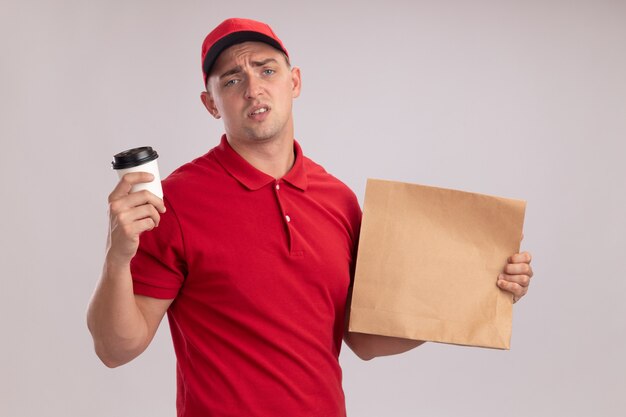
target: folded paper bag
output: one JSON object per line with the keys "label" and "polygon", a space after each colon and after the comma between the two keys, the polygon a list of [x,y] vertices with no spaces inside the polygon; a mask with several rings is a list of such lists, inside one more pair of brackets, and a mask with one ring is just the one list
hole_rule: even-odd
{"label": "folded paper bag", "polygon": [[509,349],[512,327],[512,295],[497,288],[496,282],[509,256],[519,251],[526,203],[522,201],[454,190],[398,182],[368,179],[364,207],[350,315],[349,331],[462,345]]}

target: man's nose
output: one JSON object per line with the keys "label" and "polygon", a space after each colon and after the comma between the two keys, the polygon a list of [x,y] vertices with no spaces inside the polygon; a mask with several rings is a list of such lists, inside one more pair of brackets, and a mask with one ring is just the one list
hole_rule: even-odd
{"label": "man's nose", "polygon": [[246,99],[252,99],[258,97],[262,92],[262,81],[258,79],[258,78],[254,76],[247,77],[247,83],[245,93]]}

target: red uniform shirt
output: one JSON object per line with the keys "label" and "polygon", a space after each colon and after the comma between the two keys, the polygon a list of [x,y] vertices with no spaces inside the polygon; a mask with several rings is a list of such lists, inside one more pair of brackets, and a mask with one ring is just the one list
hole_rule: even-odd
{"label": "red uniform shirt", "polygon": [[220,146],[172,173],[163,183],[167,212],[162,215],[159,227],[141,235],[139,250],[131,264],[135,293],[157,298],[175,298],[167,313],[177,358],[178,393],[177,406],[179,416],[241,416],[337,417],[345,415],[345,402],[341,383],[342,377],[338,359],[342,341],[346,298],[354,263],[361,213],[357,200],[349,188],[302,154],[300,147],[295,143],[295,164],[281,180],[276,180],[253,167],[234,151],[223,136]]}

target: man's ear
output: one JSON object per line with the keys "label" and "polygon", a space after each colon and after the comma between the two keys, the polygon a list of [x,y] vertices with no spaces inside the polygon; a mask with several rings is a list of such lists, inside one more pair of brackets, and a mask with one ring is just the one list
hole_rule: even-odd
{"label": "man's ear", "polygon": [[202,102],[210,114],[216,119],[220,119],[221,117],[213,99],[211,95],[208,91],[204,91],[202,92],[201,93],[200,98]]}
{"label": "man's ear", "polygon": [[301,88],[301,75],[300,68],[296,67],[291,68],[292,86],[292,96],[293,98],[297,98],[300,94]]}

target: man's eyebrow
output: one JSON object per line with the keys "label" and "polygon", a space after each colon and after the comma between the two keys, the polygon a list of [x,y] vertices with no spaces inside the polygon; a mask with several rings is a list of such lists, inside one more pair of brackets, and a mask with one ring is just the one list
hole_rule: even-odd
{"label": "man's eyebrow", "polygon": [[[278,61],[274,58],[268,58],[261,61],[252,61],[251,64],[252,67],[260,67],[272,62],[273,63],[277,63]],[[219,76],[220,79],[239,73],[243,70],[241,66],[237,66],[233,68],[229,70],[228,70]]]}
{"label": "man's eyebrow", "polygon": [[267,58],[267,59],[260,61],[252,61],[251,64],[254,67],[258,67],[263,66],[271,62],[276,63],[277,63],[277,60],[274,58]]}
{"label": "man's eyebrow", "polygon": [[231,75],[236,74],[242,71],[242,67],[241,66],[237,66],[233,68],[232,69],[228,70],[219,76],[220,79],[224,78]]}

